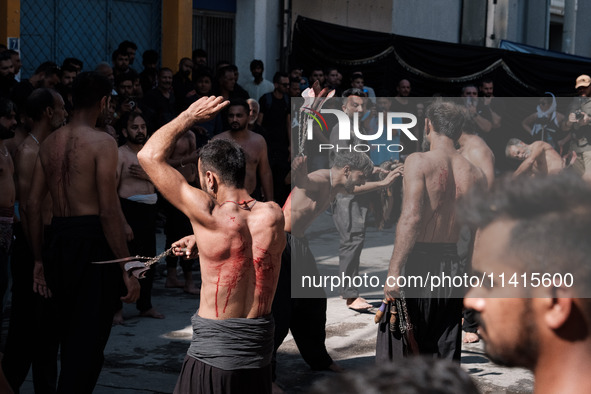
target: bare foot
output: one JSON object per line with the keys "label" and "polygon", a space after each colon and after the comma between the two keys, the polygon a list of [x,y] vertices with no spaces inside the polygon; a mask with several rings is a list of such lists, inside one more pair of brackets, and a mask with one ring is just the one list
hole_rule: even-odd
{"label": "bare foot", "polygon": [[165,284],[165,288],[181,288],[185,287],[185,282],[177,279],[178,278],[167,277]]}
{"label": "bare foot", "polygon": [[149,317],[157,319],[164,319],[165,317],[164,315],[160,313],[153,307],[139,314],[142,317]]}
{"label": "bare foot", "polygon": [[200,293],[200,289],[196,287],[193,283],[186,283],[188,284],[184,286],[183,291],[186,293],[194,295],[199,295]]}
{"label": "bare foot", "polygon": [[285,391],[278,385],[274,382],[272,384],[272,394],[285,394]]}
{"label": "bare foot", "polygon": [[334,362],[332,364],[328,366],[328,369],[334,372],[340,373],[345,371],[346,370]]}
{"label": "bare foot", "polygon": [[467,332],[466,332],[463,339],[463,343],[475,343],[479,342],[480,339],[477,333]]}
{"label": "bare foot", "polygon": [[356,298],[348,298],[346,302],[348,308],[358,312],[368,312],[372,307],[373,309],[373,305],[369,304],[364,298],[360,297]]}
{"label": "bare foot", "polygon": [[121,325],[124,323],[124,319],[122,313],[122,308],[115,313],[115,314],[113,318],[112,325]]}

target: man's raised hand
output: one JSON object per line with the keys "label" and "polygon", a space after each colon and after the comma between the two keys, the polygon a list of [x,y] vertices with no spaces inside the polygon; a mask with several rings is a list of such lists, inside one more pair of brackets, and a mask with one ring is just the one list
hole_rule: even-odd
{"label": "man's raised hand", "polygon": [[189,114],[195,121],[200,123],[205,122],[215,117],[216,114],[228,105],[229,105],[229,101],[220,96],[217,97],[213,96],[206,97],[204,96],[192,104],[187,110]]}

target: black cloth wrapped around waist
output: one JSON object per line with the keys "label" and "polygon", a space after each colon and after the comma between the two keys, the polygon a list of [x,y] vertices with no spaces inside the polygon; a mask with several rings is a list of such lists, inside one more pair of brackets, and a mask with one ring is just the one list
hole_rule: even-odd
{"label": "black cloth wrapped around waist", "polygon": [[271,314],[256,318],[233,318],[221,320],[207,319],[195,314],[192,318],[193,338],[187,354],[196,359],[217,368],[225,370],[251,369],[264,367],[270,364],[273,350],[274,324]]}

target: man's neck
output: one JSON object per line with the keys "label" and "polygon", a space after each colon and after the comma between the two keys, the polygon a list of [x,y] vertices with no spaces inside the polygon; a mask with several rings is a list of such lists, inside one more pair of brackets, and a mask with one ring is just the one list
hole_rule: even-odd
{"label": "man's neck", "polygon": [[395,95],[395,99],[399,102],[404,105],[408,104],[408,97],[404,97],[404,96],[397,95],[396,97]]}
{"label": "man's neck", "polygon": [[74,113],[72,118],[69,124],[74,127],[79,126],[86,126],[94,128],[96,125],[99,116],[100,110],[96,109],[77,109]]}
{"label": "man's neck", "polygon": [[131,150],[137,154],[141,149],[143,146],[143,144],[135,144],[131,142],[128,140],[126,143],[126,144],[130,150]]}
{"label": "man's neck", "polygon": [[229,187],[222,184],[218,186],[218,191],[216,197],[218,204],[223,204],[227,202],[233,202],[240,205],[244,202],[253,199],[244,188],[240,189],[233,187]]}
{"label": "man's neck", "polygon": [[442,135],[438,135],[435,133],[431,138],[430,147],[430,151],[451,151],[456,152],[454,141],[452,139]]}
{"label": "man's neck", "polygon": [[568,344],[562,343],[554,348],[552,352],[549,352],[545,355],[541,355],[534,370],[535,384],[534,393],[539,394],[568,393],[587,393],[591,384],[591,374],[588,373],[591,366],[591,353],[589,344],[587,339],[587,342],[573,342]]}
{"label": "man's neck", "polygon": [[229,133],[232,138],[236,140],[240,140],[244,139],[249,135],[250,131],[248,128],[243,128],[245,129],[237,130],[230,130]]}
{"label": "man's neck", "polygon": [[254,78],[254,83],[257,85],[259,85],[263,80],[262,76],[257,76],[255,77]]}
{"label": "man's neck", "polygon": [[277,89],[273,91],[273,96],[278,99],[283,99],[284,94],[278,90]]}
{"label": "man's neck", "polygon": [[39,144],[44,141],[44,140],[52,131],[50,124],[47,122],[35,122],[32,127],[30,132],[29,132],[35,141],[39,143]]}
{"label": "man's neck", "polygon": [[159,85],[158,89],[161,93],[163,96],[168,97],[170,96],[170,91],[167,89],[161,88]]}

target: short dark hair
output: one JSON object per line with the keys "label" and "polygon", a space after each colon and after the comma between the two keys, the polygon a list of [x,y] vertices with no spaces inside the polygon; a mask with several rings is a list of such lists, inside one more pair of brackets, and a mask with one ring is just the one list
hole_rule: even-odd
{"label": "short dark hair", "polygon": [[138,76],[135,72],[129,72],[127,73],[121,73],[116,76],[115,81],[115,86],[117,87],[119,86],[121,82],[127,81],[131,81],[133,83]]}
{"label": "short dark hair", "polygon": [[127,50],[131,48],[132,49],[137,50],[138,48],[138,46],[133,42],[128,40],[124,40],[126,41],[123,41],[119,44],[118,49],[127,52]]}
{"label": "short dark hair", "polygon": [[[473,187],[458,207],[458,217],[465,223],[475,228],[484,228],[497,221],[506,220],[515,223],[511,229],[507,252],[517,257],[520,263],[515,268],[530,272],[543,272],[570,273],[576,278],[573,290],[577,297],[588,298],[591,270],[588,259],[591,254],[591,243],[588,238],[591,233],[591,186],[582,180],[580,176],[565,171],[560,174],[521,179],[517,183],[510,176],[497,180],[490,191],[480,191]],[[587,316],[591,316],[591,310],[588,303],[586,311]]]}
{"label": "short dark hair", "polygon": [[[80,59],[73,57],[67,57],[69,58],[65,58],[62,64],[62,68],[65,68],[72,65],[76,68],[79,68],[81,71],[83,67],[83,63]],[[80,70],[76,70],[74,71],[78,71]]]}
{"label": "short dark hair", "polygon": [[12,56],[15,55],[20,55],[19,52],[16,51],[11,49],[7,49],[6,52]]}
{"label": "short dark hair", "polygon": [[46,88],[39,88],[35,89],[27,99],[25,105],[25,110],[27,115],[34,121],[39,121],[42,119],[45,109],[49,107],[53,108],[55,104],[54,95],[59,93]]}
{"label": "short dark hair", "polygon": [[0,117],[6,117],[10,116],[13,111],[16,113],[17,111],[16,106],[12,101],[7,98],[0,96]]}
{"label": "short dark hair", "polygon": [[240,106],[244,108],[246,112],[247,116],[249,114],[250,108],[246,100],[239,98],[235,98],[237,99],[232,99],[231,98],[230,103],[227,107],[228,111],[230,107],[236,106]]}
{"label": "short dark hair", "polygon": [[493,83],[494,85],[494,81],[490,78],[483,78],[480,83],[480,86],[483,86],[484,83]]}
{"label": "short dark hair", "polygon": [[452,102],[439,101],[435,101],[427,108],[425,114],[432,124],[435,132],[446,136],[454,141],[457,141],[461,135],[465,121],[465,116],[460,107]]}
{"label": "short dark hair", "polygon": [[192,63],[192,59],[187,57],[184,57],[180,59],[179,64],[179,71],[181,67],[182,67],[183,63],[187,61],[191,61]]}
{"label": "short dark hair", "polygon": [[334,156],[334,161],[333,166],[339,168],[343,168],[348,165],[352,170],[358,170],[363,172],[366,177],[369,177],[373,171],[374,165],[370,158],[366,154],[357,152],[350,152],[345,151],[341,152],[337,152]]}
{"label": "short dark hair", "polygon": [[345,98],[349,97],[350,96],[367,97],[367,93],[357,88],[351,88],[346,90],[342,93],[342,97]]}
{"label": "short dark hair", "polygon": [[173,72],[170,68],[166,67],[163,67],[158,70],[158,76],[159,76],[164,72],[168,72],[173,73]]}
{"label": "short dark hair", "polygon": [[141,117],[144,121],[146,121],[146,117],[141,112],[137,111],[130,111],[132,112],[123,113],[125,114],[121,117],[120,124],[122,129],[127,129],[129,121],[134,121],[137,117]]}
{"label": "short dark hair", "polygon": [[158,63],[159,57],[159,55],[157,51],[150,49],[145,51],[144,51],[142,55],[142,63],[145,67],[146,64],[153,64]]}
{"label": "short dark hair", "polygon": [[74,79],[72,89],[72,96],[73,104],[75,109],[86,109],[91,108],[101,101],[103,97],[110,97],[112,89],[111,85],[107,78],[94,71],[89,72],[82,72]]}
{"label": "short dark hair", "polygon": [[47,61],[39,65],[35,71],[35,74],[45,73],[45,76],[57,75],[61,75],[60,73],[60,69],[55,62]]}
{"label": "short dark hair", "polygon": [[[478,394],[479,390],[469,375],[458,365],[448,360],[427,358],[423,356],[406,358],[397,362],[382,363],[356,371],[352,370],[316,382],[309,393],[316,394],[338,393],[343,394],[355,394],[365,392],[378,393],[389,393],[398,392],[408,394],[421,394],[425,393],[440,394],[454,394],[458,393],[471,394]],[[399,392],[396,388],[400,388]]]}
{"label": "short dark hair", "polygon": [[250,65],[250,69],[251,71],[258,67],[262,68],[264,71],[264,65],[262,61],[263,60],[255,59],[251,61]]}
{"label": "short dark hair", "polygon": [[199,155],[201,162],[201,171],[204,175],[208,170],[219,176],[222,182],[227,185],[240,189],[244,188],[244,183],[246,172],[246,163],[244,151],[237,143],[224,139],[212,140],[202,148]]}
{"label": "short dark hair", "polygon": [[12,61],[10,52],[9,54],[7,49],[4,51],[0,52],[0,61],[4,61],[8,60]]}
{"label": "short dark hair", "polygon": [[196,49],[192,51],[192,57],[193,59],[197,57],[203,57],[207,58],[207,53],[205,50],[201,49]]}
{"label": "short dark hair", "polygon": [[278,72],[275,73],[273,77],[273,83],[280,83],[280,79],[283,78],[289,78],[289,77],[287,73],[278,71]]}
{"label": "short dark hair", "polygon": [[77,72],[79,71],[76,67],[75,65],[69,63],[64,65],[61,68],[61,74],[62,76],[64,72]]}

